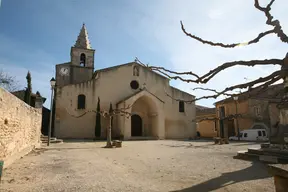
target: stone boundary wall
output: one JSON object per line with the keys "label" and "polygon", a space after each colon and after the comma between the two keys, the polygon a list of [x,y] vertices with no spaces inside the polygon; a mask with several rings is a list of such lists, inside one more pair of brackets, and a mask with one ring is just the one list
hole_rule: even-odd
{"label": "stone boundary wall", "polygon": [[15,96],[4,89],[0,88],[0,160],[4,160],[4,167],[6,167],[13,163],[16,160],[25,155],[35,148],[40,146],[41,125],[42,117],[42,108],[38,109],[31,107],[21,100]]}

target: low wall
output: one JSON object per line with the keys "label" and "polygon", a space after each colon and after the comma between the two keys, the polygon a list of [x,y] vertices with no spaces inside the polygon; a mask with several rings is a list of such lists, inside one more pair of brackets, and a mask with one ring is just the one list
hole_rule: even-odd
{"label": "low wall", "polygon": [[4,160],[4,167],[7,167],[17,159],[25,155],[30,152],[34,148],[40,146],[41,125],[42,117],[42,109],[36,109],[28,105],[24,102],[5,90],[0,87],[0,160]]}

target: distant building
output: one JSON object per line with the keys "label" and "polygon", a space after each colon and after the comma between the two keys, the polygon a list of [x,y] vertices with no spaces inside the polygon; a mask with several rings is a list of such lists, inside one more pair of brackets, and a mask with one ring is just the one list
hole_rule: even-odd
{"label": "distant building", "polygon": [[[170,79],[136,62],[132,62],[118,65],[94,71],[94,56],[95,50],[91,48],[86,28],[84,23],[74,46],[72,47],[70,53],[71,59],[69,62],[56,65],[56,74],[55,117],[55,128],[54,133],[57,138],[105,138],[109,122],[107,118],[101,117],[101,127],[95,126],[96,122],[96,114],[88,111],[96,110],[98,97],[100,98],[100,104],[101,110],[108,110],[111,102],[113,108],[123,109],[131,106],[125,111],[132,116],[128,117],[118,115],[113,118],[112,136],[127,139],[140,139],[146,137],[159,138],[157,139],[174,138],[180,139],[196,137],[196,129],[195,122],[190,121],[195,117],[195,103],[185,103],[186,100],[192,100],[196,97],[169,85]],[[178,99],[179,101],[173,99],[166,94]]]}
{"label": "distant building", "polygon": [[[208,138],[212,138],[217,136],[217,129],[216,122],[217,124],[216,115],[216,109],[214,108],[210,108],[198,105],[196,105],[196,125],[197,131],[200,135],[200,137]],[[208,119],[210,120],[207,120]]]}
{"label": "distant building", "polygon": [[279,84],[270,86],[265,90],[260,92],[256,90],[252,92],[246,92],[240,95],[236,101],[232,97],[219,101],[215,103],[216,109],[216,115],[218,119],[216,124],[217,126],[218,135],[222,137],[227,137],[237,135],[237,127],[236,118],[228,118],[221,120],[226,117],[232,116],[236,114],[236,106],[237,104],[238,113],[242,116],[237,117],[240,131],[243,130],[252,128],[253,129],[266,129],[268,134],[273,131],[273,127],[279,120],[279,111],[277,107],[277,103],[281,100],[284,92],[284,88],[283,84]]}

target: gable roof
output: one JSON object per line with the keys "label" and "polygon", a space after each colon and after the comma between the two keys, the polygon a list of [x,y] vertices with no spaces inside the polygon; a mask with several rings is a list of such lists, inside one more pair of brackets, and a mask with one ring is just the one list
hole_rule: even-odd
{"label": "gable roof", "polygon": [[179,89],[173,86],[169,85],[172,89],[182,92],[195,98],[195,95],[193,95],[185,91]]}
{"label": "gable roof", "polygon": [[122,99],[118,102],[115,104],[117,105],[127,100],[140,93],[141,92],[146,91],[147,92],[157,99],[163,103],[165,103],[165,102],[155,95],[149,91],[145,88],[144,88],[142,89],[141,89],[126,97]]}
{"label": "gable roof", "polygon": [[195,105],[196,109],[196,110],[209,109],[209,107],[207,107],[199,105]]}
{"label": "gable roof", "polygon": [[216,110],[215,106],[214,108],[205,107],[205,106],[196,105],[195,108],[196,106],[196,116],[206,115],[210,115],[214,114],[212,115],[216,114]]}
{"label": "gable roof", "polygon": [[[283,96],[285,91],[284,90],[284,84],[283,83],[272,85],[271,85],[266,89],[262,90],[264,91],[259,92],[259,89],[254,90],[249,92],[250,91],[247,91],[243,93],[238,96],[238,101],[242,100],[241,101],[249,99],[267,100],[271,101],[280,100]],[[225,103],[230,102],[235,100],[231,97],[215,102],[214,104]]]}
{"label": "gable roof", "polygon": [[123,66],[136,65],[137,65],[145,69],[150,71],[155,74],[156,74],[161,77],[166,79],[170,79],[168,78],[163,75],[159,74],[159,73],[149,69],[146,67],[145,67],[142,65],[136,62],[130,62],[128,63],[117,65],[110,67],[105,68],[94,71],[93,78],[95,77],[98,72],[104,72],[109,71],[114,69],[119,68]]}

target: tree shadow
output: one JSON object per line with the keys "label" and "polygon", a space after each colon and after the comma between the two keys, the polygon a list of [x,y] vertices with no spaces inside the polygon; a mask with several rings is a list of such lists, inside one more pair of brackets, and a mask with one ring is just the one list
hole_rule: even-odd
{"label": "tree shadow", "polygon": [[210,148],[208,147],[213,146],[216,144],[212,143],[204,145],[194,145],[191,143],[188,144],[190,145],[186,144],[172,145],[167,145],[163,144],[161,145],[174,148],[178,148],[182,147],[187,149],[188,148]]}
{"label": "tree shadow", "polygon": [[270,177],[271,177],[268,173],[266,166],[262,163],[258,162],[252,162],[251,166],[237,171],[224,173],[220,176],[195,185],[188,188],[182,189],[183,190],[171,191],[172,192],[199,192],[197,191],[206,192],[211,191],[237,183],[247,181],[260,179],[264,179]]}
{"label": "tree shadow", "polygon": [[174,141],[191,142],[200,142],[198,143],[205,142],[214,142],[213,138],[201,138],[199,139],[175,139]]}
{"label": "tree shadow", "polygon": [[260,143],[253,142],[251,143],[246,143],[234,144],[233,142],[234,145],[232,146],[240,146],[251,145],[262,144]]}

